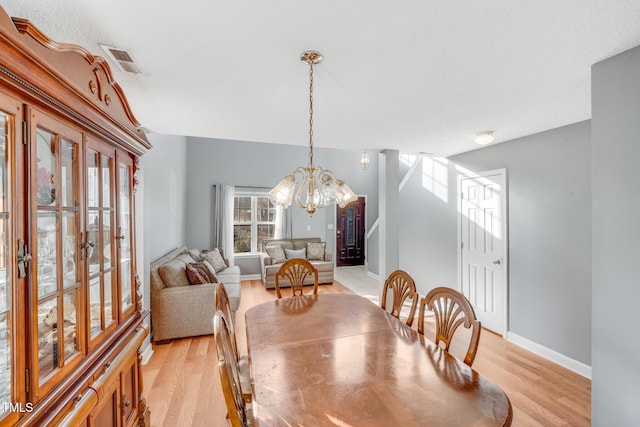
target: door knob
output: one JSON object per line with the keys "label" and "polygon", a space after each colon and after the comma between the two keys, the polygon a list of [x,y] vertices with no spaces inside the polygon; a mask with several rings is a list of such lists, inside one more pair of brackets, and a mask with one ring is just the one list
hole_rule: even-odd
{"label": "door knob", "polygon": [[496,265],[501,265],[501,261],[498,259],[497,259],[493,261],[493,264]]}

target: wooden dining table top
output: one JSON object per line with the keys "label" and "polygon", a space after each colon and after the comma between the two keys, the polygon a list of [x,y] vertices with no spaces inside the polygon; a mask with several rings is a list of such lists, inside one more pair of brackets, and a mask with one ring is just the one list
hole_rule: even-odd
{"label": "wooden dining table top", "polygon": [[511,403],[503,391],[484,377],[365,298],[349,294],[320,294],[285,298],[255,306],[245,313],[247,341],[254,402],[254,415],[258,426],[494,426],[510,425],[512,417]]}

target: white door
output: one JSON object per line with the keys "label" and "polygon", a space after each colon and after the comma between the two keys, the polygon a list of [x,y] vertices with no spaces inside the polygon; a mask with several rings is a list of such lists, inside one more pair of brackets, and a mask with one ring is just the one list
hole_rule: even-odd
{"label": "white door", "polygon": [[459,177],[460,204],[459,208],[460,290],[470,300],[483,327],[502,335],[507,332],[507,243],[506,232],[507,228],[506,201],[506,170],[501,170],[483,173],[479,175]]}

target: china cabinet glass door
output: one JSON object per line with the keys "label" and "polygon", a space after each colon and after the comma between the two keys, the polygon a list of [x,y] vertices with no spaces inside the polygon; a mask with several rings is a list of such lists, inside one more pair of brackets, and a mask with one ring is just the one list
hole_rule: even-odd
{"label": "china cabinet glass door", "polygon": [[[13,356],[16,352],[15,329],[17,312],[14,308],[15,293],[14,280],[15,271],[13,267],[14,253],[13,249],[14,235],[14,223],[15,213],[13,208],[15,181],[15,158],[16,136],[15,132],[16,114],[22,109],[17,101],[11,101],[6,97],[0,94],[0,403],[15,403],[21,400],[15,387],[16,361]],[[0,424],[4,421],[10,421],[11,417],[15,418],[8,405],[0,405]]]}
{"label": "china cabinet glass door", "polygon": [[80,253],[81,207],[80,168],[81,134],[41,114],[33,113],[31,145],[31,206],[35,208],[36,213],[31,230],[32,234],[33,260],[32,281],[34,288],[32,293],[36,308],[34,312],[34,359],[33,364],[34,380],[33,398],[35,402],[50,389],[80,361],[80,355],[86,351],[84,343],[82,271]]}
{"label": "china cabinet glass door", "polygon": [[114,239],[116,227],[114,192],[115,172],[115,154],[114,150],[105,145],[90,141],[87,151],[87,239],[86,243],[89,272],[90,343],[90,347],[98,342],[105,331],[111,331],[117,325],[117,295],[115,291],[116,276],[115,249]]}
{"label": "china cabinet glass door", "polygon": [[121,309],[123,315],[134,310],[135,284],[133,274],[134,269],[132,265],[132,226],[133,222],[132,213],[132,165],[131,158],[120,154],[118,157],[119,168],[118,183],[118,249]]}

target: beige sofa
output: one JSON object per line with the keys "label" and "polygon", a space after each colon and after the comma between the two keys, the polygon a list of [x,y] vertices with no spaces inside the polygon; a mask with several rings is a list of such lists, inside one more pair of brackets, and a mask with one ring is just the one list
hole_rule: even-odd
{"label": "beige sofa", "polygon": [[[153,336],[155,342],[184,337],[213,334],[213,319],[215,312],[215,292],[217,287],[217,283],[209,283],[194,285],[189,285],[185,270],[183,277],[180,271],[180,267],[184,270],[186,264],[198,261],[199,250],[189,250],[184,246],[174,250],[151,263],[150,270],[151,300],[151,317]],[[240,303],[241,292],[239,267],[232,266],[216,273],[218,281],[224,284],[229,297],[231,308],[234,315]],[[174,279],[168,284],[163,280],[159,272],[160,267],[169,264],[176,267]]]}
{"label": "beige sofa", "polygon": [[[305,248],[308,242],[321,242],[321,238],[304,238],[272,239],[263,239],[261,248],[262,256],[262,280],[266,289],[275,289],[275,274],[283,263],[274,263],[267,251],[267,247],[271,245],[279,245],[284,249],[290,249],[297,250]],[[324,257],[320,260],[308,260],[318,269],[319,277],[319,284],[328,284],[333,283],[334,277],[334,264],[332,260],[332,254],[325,249]],[[308,277],[304,284],[309,285],[313,284],[313,277]],[[285,282],[280,285],[284,287],[290,286]]]}

